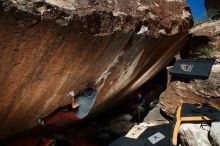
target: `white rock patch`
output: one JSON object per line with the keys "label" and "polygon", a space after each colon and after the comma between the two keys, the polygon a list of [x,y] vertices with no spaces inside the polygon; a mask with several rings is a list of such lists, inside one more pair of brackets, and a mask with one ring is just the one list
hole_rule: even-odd
{"label": "white rock patch", "polygon": [[106,80],[109,76],[111,73],[111,69],[115,67],[119,62],[119,58],[125,53],[123,52],[121,52],[113,61],[108,67],[96,81],[95,84],[99,84],[103,79],[104,81],[101,86],[102,87],[98,87],[100,88],[99,91],[104,85]]}
{"label": "white rock patch", "polygon": [[190,146],[211,146],[211,144],[208,138],[208,132],[210,129],[210,127],[209,126],[205,126],[201,127],[201,124],[197,124],[187,123],[186,124],[182,124],[180,127],[179,132],[184,142],[185,142]]}
{"label": "white rock patch", "polygon": [[138,6],[138,10],[141,11],[148,10],[149,8],[149,6],[148,6],[140,5],[142,6]]}
{"label": "white rock patch", "polygon": [[167,34],[165,30],[166,29],[162,29],[158,32],[161,34],[165,34],[163,35]]}
{"label": "white rock patch", "polygon": [[181,0],[165,0],[168,2],[184,2]]}
{"label": "white rock patch", "polygon": [[76,10],[76,1],[74,0],[58,0],[60,1],[56,0],[45,0],[46,2],[52,5],[53,5],[64,8],[64,9],[75,10]]}
{"label": "white rock patch", "polygon": [[214,122],[211,124],[210,135],[212,137],[213,141],[216,145],[220,145],[220,122]]}
{"label": "white rock patch", "polygon": [[185,19],[191,16],[190,12],[184,9],[182,12],[182,14],[181,18],[184,19]]}
{"label": "white rock patch", "polygon": [[137,34],[139,35],[149,31],[148,27],[147,27],[143,25],[142,26],[140,30]]}

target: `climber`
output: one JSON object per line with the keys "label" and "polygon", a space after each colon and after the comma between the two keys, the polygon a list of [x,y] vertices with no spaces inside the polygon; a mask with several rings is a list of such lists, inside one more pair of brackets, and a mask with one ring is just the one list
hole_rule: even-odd
{"label": "climber", "polygon": [[77,121],[82,119],[88,115],[95,102],[97,94],[98,93],[94,86],[94,84],[89,84],[87,88],[77,97],[75,95],[73,90],[71,94],[70,94],[72,98],[72,108],[75,110],[71,111],[60,111],[54,115],[44,118],[43,119],[39,118],[37,120],[40,125],[45,125],[43,126],[51,125],[55,124],[62,120],[66,120]]}
{"label": "climber", "polygon": [[145,112],[147,107],[145,98],[144,97],[141,93],[138,93],[136,97],[135,98],[134,102],[131,108],[132,108],[132,113],[131,113],[135,120],[136,118],[139,122],[140,121],[142,116]]}

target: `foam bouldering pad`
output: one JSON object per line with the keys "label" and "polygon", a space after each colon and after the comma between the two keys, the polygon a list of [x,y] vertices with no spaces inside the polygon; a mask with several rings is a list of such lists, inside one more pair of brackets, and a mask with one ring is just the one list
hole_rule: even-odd
{"label": "foam bouldering pad", "polygon": [[169,146],[170,144],[170,140],[171,134],[172,124],[168,123],[170,124],[165,124],[156,126],[148,127],[137,139],[131,138],[130,138],[123,136],[112,142],[109,146]]}

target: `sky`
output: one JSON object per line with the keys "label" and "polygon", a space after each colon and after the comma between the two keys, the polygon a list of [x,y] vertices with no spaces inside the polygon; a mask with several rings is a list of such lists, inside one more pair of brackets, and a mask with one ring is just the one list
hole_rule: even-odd
{"label": "sky", "polygon": [[207,19],[208,15],[207,17],[207,12],[205,7],[205,3],[204,1],[206,0],[187,0],[188,4],[191,8],[193,16],[195,20],[199,21]]}

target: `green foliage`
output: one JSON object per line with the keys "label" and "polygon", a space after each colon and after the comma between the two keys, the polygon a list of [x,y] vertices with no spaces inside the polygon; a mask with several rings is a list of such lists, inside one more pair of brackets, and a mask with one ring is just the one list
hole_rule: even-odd
{"label": "green foliage", "polygon": [[204,46],[199,49],[199,54],[200,52],[201,57],[211,57],[212,53],[212,48],[208,46]]}

